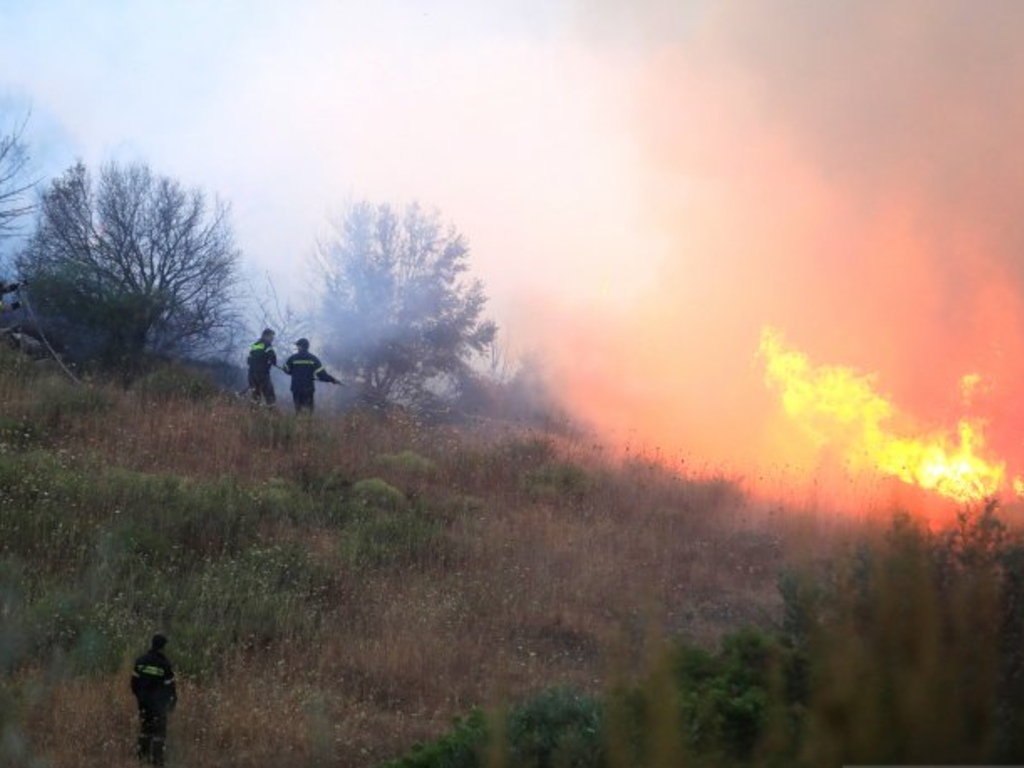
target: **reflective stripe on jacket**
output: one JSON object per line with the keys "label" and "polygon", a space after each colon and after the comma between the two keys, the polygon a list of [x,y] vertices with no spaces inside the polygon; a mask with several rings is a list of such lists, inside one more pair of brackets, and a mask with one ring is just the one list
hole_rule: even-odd
{"label": "reflective stripe on jacket", "polygon": [[334,377],[327,373],[319,358],[307,351],[301,351],[289,356],[282,368],[285,373],[291,376],[291,388],[292,392],[306,393],[313,392],[315,388],[315,379],[329,383],[337,381]]}
{"label": "reflective stripe on jacket", "polygon": [[276,352],[271,343],[264,342],[263,340],[259,340],[250,347],[248,359],[249,372],[261,375],[268,374],[277,361]]}
{"label": "reflective stripe on jacket", "polygon": [[131,680],[131,690],[141,704],[148,706],[164,706],[173,707],[176,701],[175,677],[169,661],[161,651],[150,650],[135,660]]}

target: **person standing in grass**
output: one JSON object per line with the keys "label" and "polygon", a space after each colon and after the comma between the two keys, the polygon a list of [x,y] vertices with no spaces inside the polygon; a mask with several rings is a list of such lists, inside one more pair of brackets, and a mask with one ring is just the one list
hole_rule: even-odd
{"label": "person standing in grass", "polygon": [[273,344],[275,337],[275,332],[268,327],[262,333],[260,338],[251,346],[248,358],[248,379],[250,396],[255,404],[265,403],[267,406],[274,407],[276,400],[275,392],[271,378],[271,369],[277,365],[277,359]]}
{"label": "person standing in grass", "polygon": [[312,412],[314,407],[315,380],[327,383],[341,384],[341,382],[326,371],[319,358],[309,352],[310,342],[305,338],[300,338],[295,344],[299,351],[287,358],[282,370],[291,377],[291,387],[296,413],[300,413],[304,410]]}
{"label": "person standing in grass", "polygon": [[168,639],[162,634],[156,634],[152,637],[150,649],[135,660],[131,680],[131,689],[137,701],[140,717],[140,733],[137,743],[137,754],[140,761],[160,766],[164,764],[164,753],[168,716],[175,708],[177,701],[174,674],[169,661],[163,651]]}

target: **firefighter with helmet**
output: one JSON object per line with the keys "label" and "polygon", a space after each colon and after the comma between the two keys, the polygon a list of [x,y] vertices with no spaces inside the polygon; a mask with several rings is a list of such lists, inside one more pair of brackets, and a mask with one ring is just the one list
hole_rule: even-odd
{"label": "firefighter with helmet", "polygon": [[264,403],[268,406],[272,407],[277,403],[273,383],[271,377],[271,371],[277,364],[276,352],[273,346],[276,333],[271,329],[266,327],[260,337],[250,348],[248,359],[248,375],[249,393],[254,405]]}
{"label": "firefighter with helmet", "polygon": [[21,282],[7,283],[0,280],[0,313],[17,310],[22,306],[19,298],[9,303],[2,300],[6,294],[18,292],[25,283]]}
{"label": "firefighter with helmet", "polygon": [[294,344],[299,350],[287,359],[282,368],[283,372],[291,376],[291,387],[296,413],[304,411],[312,412],[314,407],[315,380],[327,383],[342,384],[339,380],[327,372],[319,358],[309,352],[310,342],[305,338],[301,338]]}
{"label": "firefighter with helmet", "polygon": [[169,661],[163,651],[168,639],[163,634],[154,634],[149,650],[135,660],[131,678],[131,690],[137,701],[140,718],[140,732],[137,743],[137,755],[139,760],[160,766],[164,764],[164,751],[169,713],[175,709],[177,701],[174,674]]}

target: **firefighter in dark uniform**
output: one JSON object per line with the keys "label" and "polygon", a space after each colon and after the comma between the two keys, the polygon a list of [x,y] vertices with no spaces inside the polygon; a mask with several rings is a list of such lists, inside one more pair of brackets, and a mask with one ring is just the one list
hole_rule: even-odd
{"label": "firefighter in dark uniform", "polygon": [[3,297],[7,294],[19,291],[24,283],[7,283],[0,280],[0,313],[17,310],[21,307],[21,301],[16,299],[12,302],[7,302],[3,301]]}
{"label": "firefighter in dark uniform", "polygon": [[168,639],[160,633],[152,637],[150,649],[135,661],[131,679],[131,689],[137,701],[140,715],[140,733],[137,744],[138,760],[157,765],[163,765],[168,715],[176,706],[175,678],[170,663],[162,651]]}
{"label": "firefighter in dark uniform", "polygon": [[276,398],[271,377],[271,369],[277,365],[276,352],[273,347],[275,332],[267,327],[262,333],[260,338],[251,346],[248,358],[248,379],[250,396],[255,404],[265,403],[269,406],[274,406]]}
{"label": "firefighter in dark uniform", "polygon": [[291,377],[291,387],[296,413],[306,410],[312,412],[314,408],[315,379],[327,383],[341,384],[341,382],[326,371],[319,358],[309,352],[309,341],[301,337],[295,344],[299,351],[287,358],[282,370]]}

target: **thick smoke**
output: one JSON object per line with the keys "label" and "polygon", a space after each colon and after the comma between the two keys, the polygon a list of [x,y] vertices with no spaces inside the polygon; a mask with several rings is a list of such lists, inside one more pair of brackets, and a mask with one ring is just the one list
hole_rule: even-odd
{"label": "thick smoke", "polygon": [[[962,414],[988,419],[989,449],[1018,469],[1024,457],[1020,436],[1024,415],[1018,384],[1024,380],[1021,289],[1024,276],[1024,220],[1017,209],[1024,196],[1024,155],[1017,146],[1024,129],[1020,82],[1024,76],[1024,51],[1017,34],[1024,26],[1024,4],[1010,1],[979,4],[934,0],[822,3],[781,0],[771,3],[715,3],[677,20],[679,32],[670,38],[664,7],[631,18],[629,39],[610,40],[609,27],[586,19],[586,30],[602,29],[591,43],[632,64],[635,75],[620,98],[634,117],[632,131],[644,161],[648,240],[661,242],[656,288],[624,311],[563,322],[561,375],[577,408],[616,435],[709,466],[729,467],[748,475],[821,468],[824,459],[786,422],[755,358],[761,326],[776,325],[814,359],[875,373],[878,387],[923,428],[954,424]],[[981,377],[969,403],[964,400],[960,379],[968,373]],[[639,242],[634,259],[643,264],[651,251]]]}

